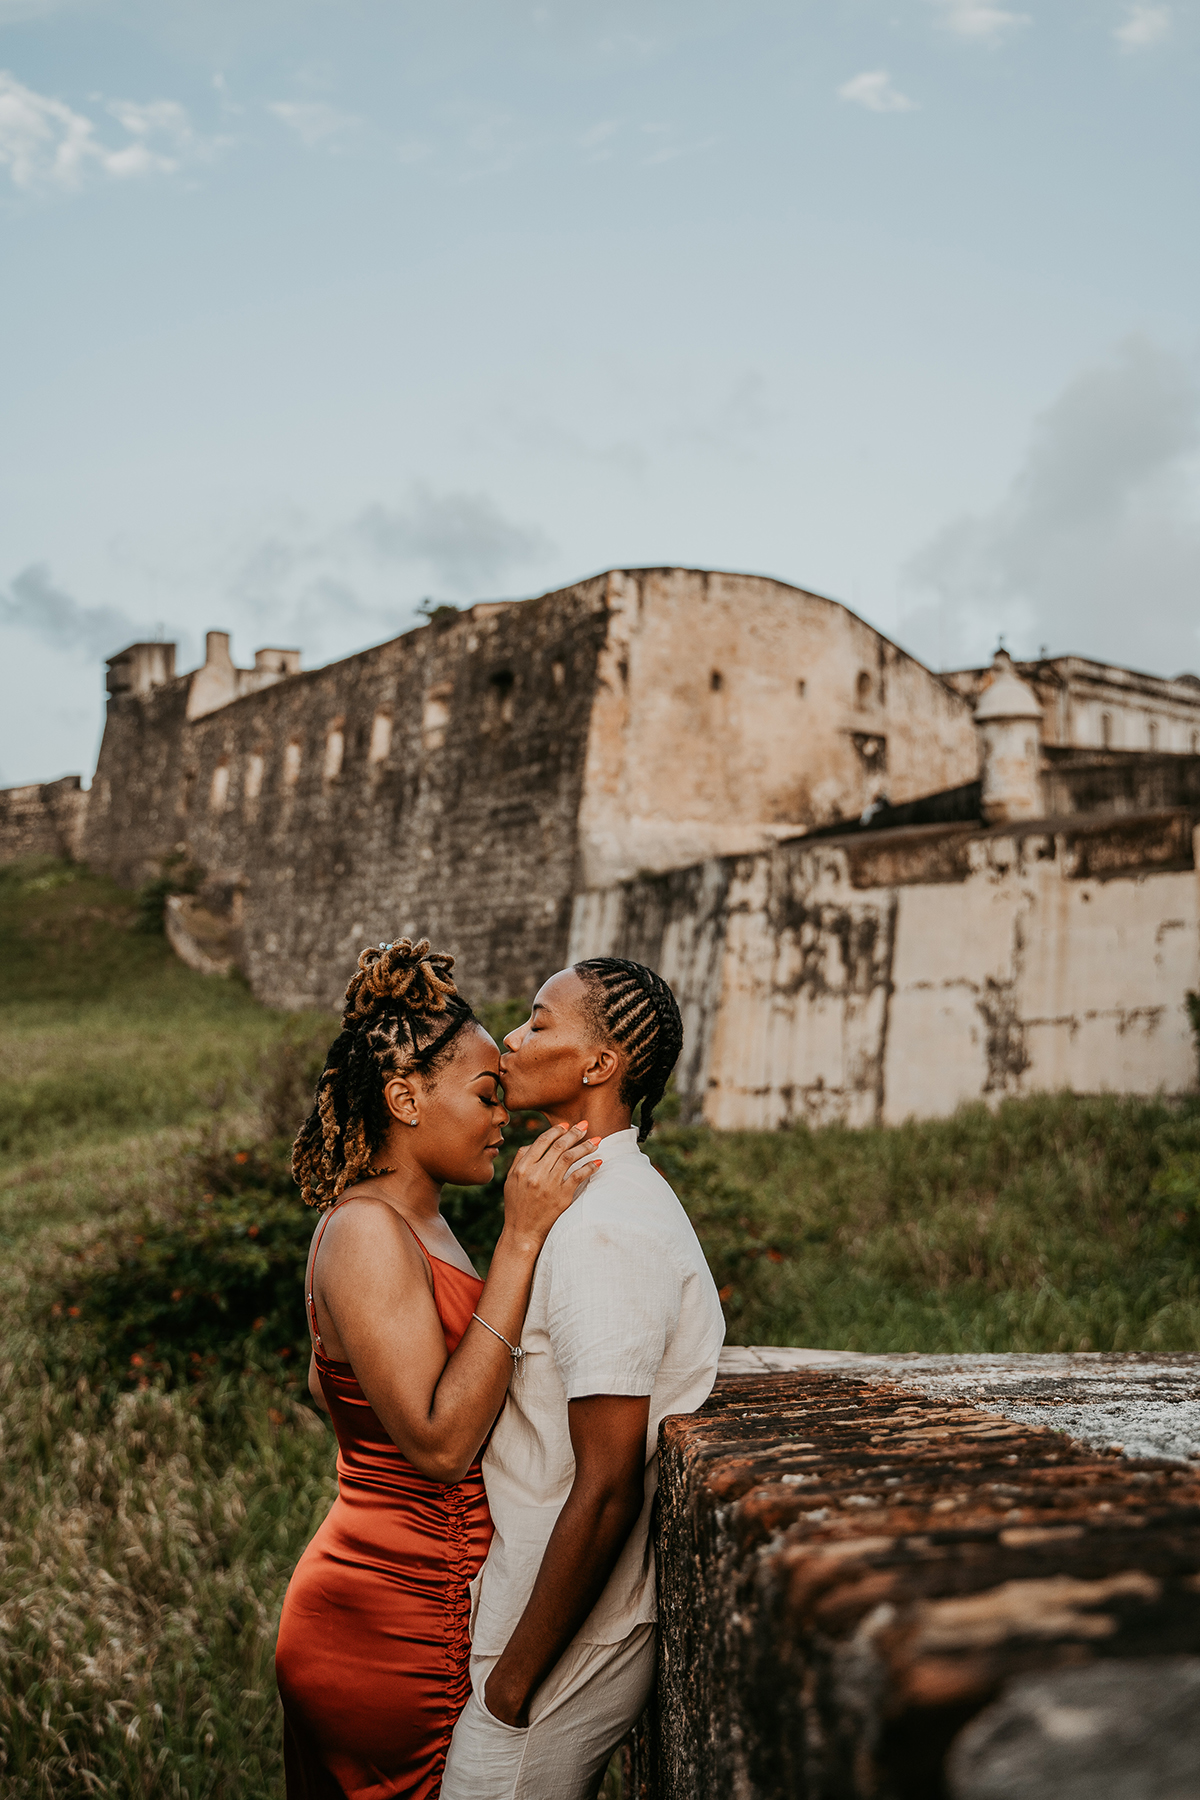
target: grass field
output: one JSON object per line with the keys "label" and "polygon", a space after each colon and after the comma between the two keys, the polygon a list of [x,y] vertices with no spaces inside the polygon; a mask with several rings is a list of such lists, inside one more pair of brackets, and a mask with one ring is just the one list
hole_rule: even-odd
{"label": "grass field", "polygon": [[[104,1247],[148,1209],[170,1211],[195,1179],[188,1155],[201,1141],[249,1144],[262,1136],[261,1100],[276,1079],[281,1044],[312,1044],[332,1022],[265,1012],[239,983],[198,977],[175,962],[161,938],[138,931],[135,901],[90,875],[44,863],[0,874],[0,1211],[6,1251],[0,1274],[0,1789],[7,1796],[185,1796],[272,1800],[282,1792],[271,1658],[278,1610],[292,1565],[334,1495],[332,1443],[324,1423],[283,1387],[260,1376],[230,1376],[171,1391],[125,1384],[89,1361],[51,1305],[75,1264],[68,1246]],[[669,1125],[651,1142],[694,1218],[725,1298],[731,1340],[877,1349],[1200,1349],[1200,1103],[1046,1097],[893,1130],[714,1135]]]}

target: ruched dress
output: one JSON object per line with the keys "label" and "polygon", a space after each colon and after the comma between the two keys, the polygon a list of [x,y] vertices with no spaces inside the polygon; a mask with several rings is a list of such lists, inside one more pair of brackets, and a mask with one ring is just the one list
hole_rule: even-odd
{"label": "ruched dress", "polygon": [[[469,1583],[482,1567],[493,1533],[478,1457],[460,1483],[443,1486],[415,1469],[392,1442],[367,1401],[349,1363],[331,1361],[323,1352],[310,1290],[308,1300],[317,1370],[338,1441],[338,1497],[297,1565],[284,1600],[276,1653],[276,1673],[283,1709],[287,1800],[433,1800],[440,1790],[444,1762],[454,1724],[469,1695]],[[455,1350],[479,1301],[483,1282],[424,1250],[432,1274],[433,1294],[448,1352]]]}

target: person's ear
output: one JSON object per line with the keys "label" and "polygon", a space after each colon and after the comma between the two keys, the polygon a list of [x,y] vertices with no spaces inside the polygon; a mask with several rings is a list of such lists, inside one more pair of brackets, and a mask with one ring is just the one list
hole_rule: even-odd
{"label": "person's ear", "polygon": [[394,1074],[385,1084],[383,1090],[384,1102],[390,1117],[403,1124],[415,1127],[419,1122],[418,1090],[411,1078]]}
{"label": "person's ear", "polygon": [[583,1084],[592,1087],[598,1087],[614,1079],[619,1072],[620,1059],[616,1051],[606,1046],[593,1051],[583,1071]]}

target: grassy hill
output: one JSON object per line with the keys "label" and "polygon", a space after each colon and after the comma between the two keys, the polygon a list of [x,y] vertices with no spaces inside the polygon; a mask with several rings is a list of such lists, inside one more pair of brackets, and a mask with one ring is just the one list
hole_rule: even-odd
{"label": "grassy hill", "polygon": [[[248,1208],[271,1205],[301,1250],[309,1221],[290,1222],[280,1136],[302,1102],[295,1074],[335,1027],[329,1018],[267,1013],[237,981],[199,977],[177,963],[137,900],[87,872],[42,862],[0,872],[0,1211],[7,1253],[0,1268],[0,1789],[11,1796],[196,1796],[262,1800],[282,1793],[272,1662],[275,1622],[291,1567],[334,1494],[328,1429],[291,1387],[236,1354],[168,1387],[107,1347],[103,1332],[70,1297],[117,1265],[137,1272],[173,1231],[206,1256],[216,1240],[194,1225],[213,1166],[244,1168],[257,1185],[231,1197],[218,1251],[246,1250]],[[967,1109],[950,1120],[889,1130],[714,1134],[669,1125],[652,1139],[657,1159],[690,1210],[724,1295],[731,1340],[871,1349],[1200,1349],[1200,1103],[1056,1097]],[[304,1338],[297,1277],[295,1340]]]}

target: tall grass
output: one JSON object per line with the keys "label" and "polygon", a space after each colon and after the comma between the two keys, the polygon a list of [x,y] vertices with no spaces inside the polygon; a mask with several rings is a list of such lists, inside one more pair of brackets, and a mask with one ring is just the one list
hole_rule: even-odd
{"label": "tall grass", "polygon": [[[53,1318],[48,1297],[70,1285],[67,1243],[102,1245],[154,1210],[176,1215],[201,1141],[245,1143],[285,1128],[294,1071],[335,1022],[268,1013],[236,982],[199,977],[178,965],[160,938],[137,931],[137,901],[87,873],[40,863],[0,874],[0,1210],[6,1254],[0,1265],[0,1790],[7,1798],[274,1800],[283,1793],[272,1656],[278,1610],[293,1565],[334,1494],[332,1439],[322,1419],[264,1377],[226,1376],[202,1389],[116,1386],[71,1362],[73,1321]],[[714,1134],[668,1126],[650,1141],[695,1221],[725,1297],[731,1340],[870,1349],[1200,1348],[1200,1104],[1061,1097],[964,1110],[950,1120],[889,1130]]]}
{"label": "tall grass", "polygon": [[951,1118],[855,1132],[837,1126],[770,1133],[672,1132],[659,1155],[688,1205],[726,1299],[730,1340],[876,1351],[1200,1350],[1200,1241],[1194,1213],[1200,1184],[1200,1097],[1176,1101],[1054,1095],[962,1109]]}
{"label": "tall grass", "polygon": [[187,1177],[184,1154],[201,1140],[258,1129],[258,1095],[277,1045],[329,1038],[334,1021],[267,1013],[238,982],[204,979],[180,965],[160,937],[140,932],[137,900],[87,872],[38,863],[0,872],[0,1204],[7,1257],[0,1264],[0,1789],[6,1797],[185,1796],[259,1800],[282,1793],[272,1655],[279,1604],[293,1565],[335,1493],[331,1436],[320,1417],[262,1379],[228,1379],[205,1395],[91,1384],[68,1360],[66,1323],[51,1319],[46,1297],[68,1276],[62,1245],[101,1239],[149,1206],[171,1206]]}

